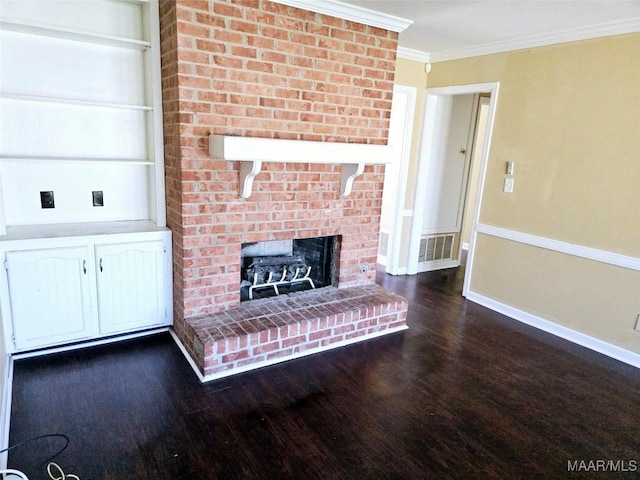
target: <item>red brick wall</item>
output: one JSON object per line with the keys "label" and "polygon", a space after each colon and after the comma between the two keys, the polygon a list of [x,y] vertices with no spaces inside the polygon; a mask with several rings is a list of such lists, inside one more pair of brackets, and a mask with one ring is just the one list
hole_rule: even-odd
{"label": "red brick wall", "polygon": [[[210,158],[208,152],[209,133],[321,141],[386,144],[391,105],[397,33],[261,0],[181,0],[161,3],[161,31],[168,224],[174,233],[174,270],[177,330],[181,318],[217,311],[239,304],[240,243],[285,238],[342,235],[338,286],[374,283],[384,167],[366,167],[365,174],[355,180],[353,193],[346,199],[340,197],[340,167],[332,165],[282,164],[266,163],[254,182],[254,192],[248,200],[239,197],[239,164]],[[367,273],[359,274],[360,264],[370,266]]]}

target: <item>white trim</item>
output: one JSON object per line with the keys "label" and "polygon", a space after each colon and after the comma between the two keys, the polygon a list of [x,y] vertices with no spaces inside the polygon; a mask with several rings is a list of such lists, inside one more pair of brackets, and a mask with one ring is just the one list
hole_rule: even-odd
{"label": "white trim", "polygon": [[446,234],[451,234],[455,235],[460,233],[460,225],[454,225],[452,226],[439,227],[431,228],[427,228],[422,230],[422,236],[426,236]]}
{"label": "white trim", "polygon": [[430,63],[430,53],[422,51],[399,46],[397,50],[397,58],[401,58],[406,60],[417,61],[423,63]]}
{"label": "white trim", "polygon": [[153,156],[153,167],[150,171],[149,180],[153,195],[150,201],[150,218],[160,227],[166,227],[166,206],[165,201],[166,195],[165,172],[163,116],[162,91],[159,4],[159,0],[143,0],[143,8],[148,9],[149,13],[146,17],[149,22],[148,26],[149,30],[148,34],[153,48],[145,52],[145,71],[150,72],[146,77],[146,93],[153,106],[153,110],[148,117],[148,145],[153,145],[151,152]]}
{"label": "white trim", "polygon": [[[384,273],[395,276],[403,275],[407,275],[407,271],[406,267],[396,267],[391,271],[385,269]],[[381,265],[385,266],[387,265],[385,265],[378,261]]]}
{"label": "white trim", "polygon": [[469,250],[469,243],[465,242],[462,242],[461,244],[461,248],[464,250]]}
{"label": "white trim", "polygon": [[209,153],[213,159],[222,159],[232,161],[254,161],[284,163],[354,164],[381,164],[390,163],[393,159],[393,146],[374,144],[329,142],[251,137],[245,137],[218,135],[209,135]]}
{"label": "white trim", "polygon": [[197,376],[201,383],[205,381],[203,375],[184,346],[181,341],[175,333],[173,329],[169,330],[171,336],[178,347]]}
{"label": "white trim", "polygon": [[555,44],[623,34],[632,33],[640,31],[640,17],[636,17],[625,20],[610,22],[601,24],[535,35],[531,35],[504,41],[499,41],[430,53],[432,63],[498,53],[522,49],[531,48]]}
{"label": "white trim", "polygon": [[415,22],[414,21],[362,7],[345,3],[337,0],[271,0],[273,2],[339,18],[389,30],[400,33]]}
{"label": "white trim", "polygon": [[442,260],[423,262],[419,262],[417,266],[417,271],[418,273],[430,271],[434,271],[443,269],[454,268],[459,266],[459,259],[453,259],[455,260],[450,260],[442,261]]}
{"label": "white trim", "polygon": [[397,174],[396,197],[394,202],[395,210],[391,222],[388,242],[386,271],[393,274],[397,273],[400,260],[400,247],[402,235],[403,219],[405,215],[406,209],[404,209],[408,179],[408,174],[411,155],[411,149],[413,134],[413,128],[415,120],[415,108],[417,100],[417,88],[408,86],[399,85],[395,85],[393,89],[395,95],[396,93],[406,95],[407,100],[404,120],[403,121],[402,144],[400,147],[400,154],[399,163],[397,167]]}
{"label": "white trim", "polygon": [[553,322],[502,303],[477,293],[473,292],[467,292],[467,299],[507,316],[513,319],[592,350],[630,365],[640,369],[640,354],[635,353],[625,349]]}
{"label": "white trim", "polygon": [[410,235],[410,242],[407,263],[407,274],[416,274],[418,270],[418,263],[420,240],[422,236],[422,224],[426,192],[424,188],[420,188],[420,179],[425,179],[430,165],[431,146],[437,127],[437,104],[439,95],[451,95],[485,93],[490,93],[490,100],[488,116],[478,181],[475,210],[473,214],[471,236],[462,293],[465,297],[469,288],[473,265],[473,258],[475,238],[475,227],[479,220],[479,216],[485,179],[485,174],[489,156],[495,116],[499,93],[499,82],[430,88],[426,89],[425,107],[422,140],[420,148],[418,170],[416,176],[416,183]]}
{"label": "white trim", "polygon": [[385,272],[387,273],[396,276],[403,275],[407,275],[407,267],[396,267],[393,272]]}
{"label": "white trim", "polygon": [[488,235],[524,244],[578,257],[630,269],[636,271],[640,271],[640,258],[636,257],[628,256],[571,243],[516,231],[485,224],[477,224],[477,232]]}
{"label": "white trim", "polygon": [[5,210],[4,206],[6,202],[4,198],[2,183],[3,182],[2,177],[2,162],[0,162],[0,201],[0,217],[0,236],[6,235],[7,231],[6,227],[7,227],[6,223]]}
{"label": "white trim", "polygon": [[250,371],[291,360],[326,351],[382,336],[406,330],[410,327],[404,326],[380,331],[346,340],[307,350],[283,357],[280,357],[265,361],[247,365],[209,375],[203,376],[179,339],[172,330],[171,333],[178,346],[202,383]]}
{"label": "white trim", "polygon": [[469,290],[473,271],[473,263],[475,252],[475,245],[477,234],[477,227],[479,221],[488,162],[490,154],[492,136],[499,95],[500,84],[497,81],[491,88],[490,93],[489,110],[487,114],[485,133],[480,169],[478,173],[475,207],[471,221],[471,227],[469,245],[465,269],[465,274],[463,284],[463,290],[462,294],[466,297]]}
{"label": "white trim", "polygon": [[70,345],[66,345],[39,350],[24,352],[18,352],[11,355],[15,359],[22,359],[35,357],[53,354],[61,352],[71,351],[85,348],[113,343],[136,338],[148,336],[159,333],[169,331],[169,326],[121,335],[109,337],[86,342],[76,343]]}
{"label": "white trim", "polygon": [[212,159],[219,159],[241,162],[239,191],[242,198],[247,198],[251,195],[254,178],[261,172],[263,162],[290,163],[341,164],[341,196],[347,197],[351,192],[354,179],[363,173],[365,165],[390,163],[393,159],[394,147],[386,145],[312,141],[216,135],[210,134],[209,139],[209,153]]}
{"label": "white trim", "polygon": [[[14,365],[12,355],[6,355],[5,373],[4,384],[2,390],[0,417],[0,449],[7,449],[9,446],[9,437],[10,425],[13,379],[13,371]],[[7,468],[8,458],[8,452],[4,451],[0,456],[0,469],[3,469]]]}

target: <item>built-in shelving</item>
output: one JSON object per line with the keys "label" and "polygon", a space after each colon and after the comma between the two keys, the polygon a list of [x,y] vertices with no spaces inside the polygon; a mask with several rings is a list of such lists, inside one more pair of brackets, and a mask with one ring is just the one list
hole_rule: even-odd
{"label": "built-in shelving", "polygon": [[95,44],[134,49],[145,50],[151,46],[150,42],[136,39],[98,34],[69,28],[51,27],[43,25],[14,21],[0,21],[0,29],[2,30],[33,35],[44,36],[68,40],[95,43]]}
{"label": "built-in shelving", "polygon": [[[0,123],[0,237],[10,228],[27,224],[64,224],[74,222],[104,222],[105,230],[113,220],[148,220],[161,227],[166,224],[164,200],[164,168],[161,95],[158,0],[95,0],[91,2],[5,2],[0,10],[0,28],[4,52],[0,60],[0,101],[3,114],[12,121]],[[41,209],[39,191],[54,190],[56,201],[55,209]],[[104,207],[93,207],[91,197],[94,190],[104,191]]]}

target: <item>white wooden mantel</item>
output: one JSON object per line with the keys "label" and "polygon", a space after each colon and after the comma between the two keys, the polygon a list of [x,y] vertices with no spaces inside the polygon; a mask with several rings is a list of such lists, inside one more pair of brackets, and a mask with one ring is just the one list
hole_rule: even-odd
{"label": "white wooden mantel", "polygon": [[244,137],[217,135],[209,135],[209,151],[212,158],[241,162],[240,177],[240,193],[242,198],[247,198],[251,195],[253,182],[256,175],[260,173],[264,162],[293,163],[341,164],[341,194],[344,198],[351,193],[354,179],[362,174],[366,165],[384,164],[393,162],[394,149],[390,146],[381,145],[310,141]]}

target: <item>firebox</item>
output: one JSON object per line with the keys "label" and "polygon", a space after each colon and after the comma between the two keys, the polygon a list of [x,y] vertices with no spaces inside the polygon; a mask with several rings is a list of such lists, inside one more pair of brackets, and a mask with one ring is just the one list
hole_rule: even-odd
{"label": "firebox", "polygon": [[326,237],[302,238],[285,240],[269,241],[242,244],[241,257],[241,301],[263,298],[301,290],[314,289],[337,284],[337,276],[336,259],[338,258],[339,236],[328,236]]}

